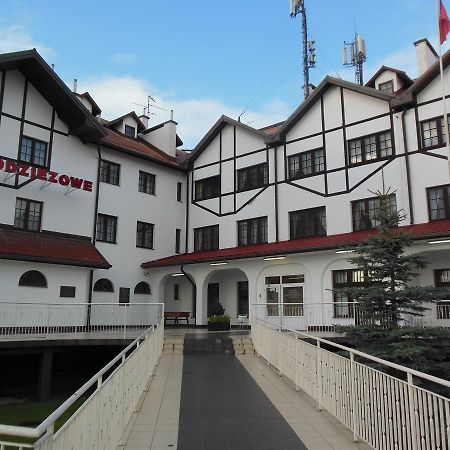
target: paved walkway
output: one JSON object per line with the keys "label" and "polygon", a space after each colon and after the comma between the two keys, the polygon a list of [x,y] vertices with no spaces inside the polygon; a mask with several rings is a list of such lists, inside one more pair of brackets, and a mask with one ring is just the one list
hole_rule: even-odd
{"label": "paved walkway", "polygon": [[154,377],[140,409],[123,437],[124,446],[119,449],[132,450],[159,450],[166,449],[219,450],[284,449],[313,450],[367,450],[372,448],[364,443],[353,443],[351,432],[327,412],[317,410],[317,404],[305,394],[296,391],[286,379],[277,375],[275,370],[267,365],[263,359],[252,355],[239,355],[235,357],[225,355],[163,355]]}

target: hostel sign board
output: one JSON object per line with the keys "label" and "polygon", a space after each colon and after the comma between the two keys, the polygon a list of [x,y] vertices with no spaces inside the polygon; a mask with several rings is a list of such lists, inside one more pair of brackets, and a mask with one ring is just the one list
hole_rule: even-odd
{"label": "hostel sign board", "polygon": [[19,176],[45,181],[49,183],[57,184],[75,189],[80,189],[85,191],[92,192],[93,188],[93,182],[91,181],[48,170],[46,168],[33,166],[25,162],[20,161],[20,162],[4,158],[0,158],[0,169],[7,173],[16,174]]}

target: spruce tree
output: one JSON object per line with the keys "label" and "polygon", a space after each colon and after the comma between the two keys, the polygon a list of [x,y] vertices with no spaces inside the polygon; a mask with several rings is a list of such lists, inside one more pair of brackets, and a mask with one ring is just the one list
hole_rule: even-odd
{"label": "spruce tree", "polygon": [[350,293],[353,299],[359,302],[358,309],[360,313],[361,323],[381,325],[385,328],[408,325],[407,319],[413,316],[421,316],[426,309],[422,304],[444,298],[448,294],[439,289],[430,286],[426,287],[415,286],[412,282],[418,271],[426,267],[427,263],[426,259],[419,254],[414,254],[408,251],[412,243],[411,235],[399,231],[398,226],[403,217],[391,204],[391,196],[389,191],[376,193],[379,200],[379,208],[370,219],[375,221],[378,234],[370,237],[349,249],[357,256],[348,260],[365,274],[367,282],[364,287],[352,289]]}

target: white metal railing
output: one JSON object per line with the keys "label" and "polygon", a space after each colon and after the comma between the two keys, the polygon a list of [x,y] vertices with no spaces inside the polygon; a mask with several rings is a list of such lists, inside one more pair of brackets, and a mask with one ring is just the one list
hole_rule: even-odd
{"label": "white metal railing", "polygon": [[[9,448],[31,448],[43,450],[115,449],[119,444],[122,435],[157,363],[162,351],[164,335],[164,327],[163,314],[161,314],[155,325],[149,328],[79,389],[36,428],[0,425],[0,434],[22,439],[30,438],[35,440],[34,444],[14,443],[6,439],[0,442],[0,449]],[[59,430],[55,432],[55,421],[65,413],[77,400],[88,394],[87,399],[64,424]],[[162,312],[163,304],[152,304],[156,307]]]}
{"label": "white metal railing", "polygon": [[[445,380],[401,366],[315,336],[293,330],[285,326],[279,326],[254,314],[252,322],[252,337],[255,351],[294,383],[297,389],[301,389],[318,402],[319,409],[324,408],[353,431],[355,441],[361,438],[376,449],[387,450],[450,450],[450,399],[416,385],[424,381],[434,383],[444,391],[450,389],[450,381]],[[404,375],[404,380],[385,374],[356,359],[374,363],[396,370]],[[348,358],[322,348],[324,344],[337,350],[348,352]],[[420,380],[415,385],[415,379]]]}
{"label": "white metal railing", "polygon": [[[326,302],[322,303],[261,303],[253,305],[253,312],[256,318],[262,319],[270,323],[281,326],[285,326],[291,329],[299,331],[311,331],[315,332],[330,331],[334,331],[335,326],[355,325],[368,323],[370,320],[365,312],[359,308],[358,302]],[[401,325],[406,326],[428,326],[432,325],[444,327],[450,327],[450,301],[443,301],[430,305],[423,305],[429,309],[425,311],[423,316],[419,316],[407,314],[402,314],[401,319]]]}
{"label": "white metal railing", "polygon": [[26,336],[47,339],[52,336],[65,335],[76,338],[82,337],[88,334],[97,333],[104,337],[137,337],[145,329],[157,323],[162,314],[162,304],[156,303],[36,303],[30,302],[26,303],[0,302],[0,339],[5,336],[12,337]]}

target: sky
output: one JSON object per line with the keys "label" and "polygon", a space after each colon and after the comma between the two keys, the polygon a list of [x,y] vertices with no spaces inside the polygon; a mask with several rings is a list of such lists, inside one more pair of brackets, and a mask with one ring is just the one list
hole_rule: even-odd
{"label": "sky", "polygon": [[[187,149],[192,149],[223,113],[235,119],[244,111],[241,121],[257,128],[286,119],[303,100],[302,85],[300,17],[292,19],[289,14],[289,0],[231,0],[219,2],[202,0],[189,1],[147,0],[122,1],[116,0],[1,0],[0,23],[0,53],[36,48],[49,64],[54,64],[57,74],[72,88],[73,78],[78,79],[78,92],[89,91],[102,110],[102,118],[113,119],[134,109],[140,115],[147,102],[148,94],[156,101],[150,109],[150,121],[153,125],[169,119],[169,110],[174,109],[174,119],[179,123],[178,132]],[[315,41],[317,65],[310,72],[310,81],[317,85],[327,74],[354,81],[354,69],[342,67],[342,42],[352,40],[356,30],[366,39],[367,61],[364,66],[364,81],[368,80],[383,63],[404,70],[412,77],[416,77],[415,41],[426,37],[435,45],[437,41],[436,0],[305,0],[308,18],[309,38]],[[443,0],[450,12],[450,0]]]}

